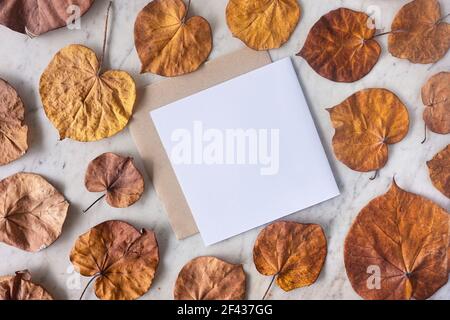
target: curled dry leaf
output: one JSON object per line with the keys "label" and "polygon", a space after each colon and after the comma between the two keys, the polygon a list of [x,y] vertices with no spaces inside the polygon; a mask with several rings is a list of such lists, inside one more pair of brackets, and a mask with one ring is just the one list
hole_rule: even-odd
{"label": "curled dry leaf", "polygon": [[241,300],[245,298],[246,286],[246,277],[242,265],[237,265],[231,264],[214,257],[200,257],[192,260],[183,267],[179,274],[175,284],[174,293],[175,300]]}
{"label": "curled dry leaf", "polygon": [[344,257],[347,274],[354,289],[360,296],[366,299],[426,299],[432,295],[448,281],[448,259],[447,254],[449,242],[450,219],[447,212],[431,201],[419,196],[400,189],[394,181],[389,191],[385,194],[373,200],[365,207],[361,211],[354,222],[345,241]]}
{"label": "curled dry leaf", "polygon": [[46,115],[59,132],[61,139],[69,138],[75,140],[84,142],[95,141],[110,137],[122,130],[127,124],[131,116],[136,98],[136,87],[133,78],[127,73],[123,71],[111,70],[100,75],[100,64],[94,52],[90,49],[81,45],[71,45],[58,52],[44,72],[40,81],[40,94]]}
{"label": "curled dry leaf", "polygon": [[327,241],[323,230],[320,225],[310,224],[302,224],[294,222],[281,221],[272,224],[262,230],[257,239],[253,251],[253,260],[258,271],[262,274],[268,276],[277,276],[276,282],[284,291],[288,291],[313,284],[317,279],[324,265],[327,253]]}
{"label": "curled dry leaf", "polygon": [[450,72],[442,72],[435,75],[429,79],[422,89],[422,99],[425,106],[426,107],[424,112],[423,117],[427,127],[433,132],[441,134],[446,134],[450,133]]}
{"label": "curled dry leaf", "polygon": [[345,101],[329,110],[332,123],[336,131],[332,141],[334,152],[337,158],[350,168],[357,171],[366,172],[380,169],[385,165],[388,159],[388,145],[397,143],[405,137],[409,129],[409,117],[407,109],[397,96],[391,92],[385,89],[368,89],[357,92],[345,100]]}
{"label": "curled dry leaf", "polygon": [[336,82],[353,82],[362,78],[370,72],[377,62],[381,53],[381,47],[374,38],[376,28],[370,26],[374,23],[367,14],[362,12],[358,12],[345,8],[341,8],[330,12],[319,19],[309,32],[305,45],[299,53],[319,75]]}
{"label": "curled dry leaf", "polygon": [[296,0],[230,0],[227,6],[226,13],[227,24],[233,35],[241,40],[249,47],[255,50],[266,50],[278,48],[288,41],[291,35],[294,31],[300,19],[301,13],[301,8]]}
{"label": "curled dry leaf", "polygon": [[0,2],[0,23],[13,30],[22,33],[27,34],[32,37],[38,36],[49,31],[65,26],[72,23],[72,17],[78,14],[78,18],[85,14],[93,4],[94,0],[64,0],[52,1],[30,0],[4,0]]}
{"label": "curled dry leaf", "polygon": [[149,72],[164,76],[172,77],[181,75],[195,71],[206,61],[212,49],[212,33],[211,28],[207,20],[199,16],[187,17],[189,9],[182,0],[154,0],[147,5],[139,14],[135,23],[135,45],[142,64],[142,72]]}
{"label": "curled dry leaf", "polygon": [[6,276],[0,277],[0,300],[53,300],[52,296],[41,286],[32,282],[31,277],[30,271],[26,270],[16,272],[15,276]]}
{"label": "curled dry leaf", "polygon": [[139,298],[149,290],[159,263],[159,251],[155,233],[145,229],[140,232],[130,224],[120,221],[107,221],[93,228],[78,238],[70,254],[70,260],[80,274],[95,279],[95,295],[102,300],[131,300]]}
{"label": "curled dry leaf", "polygon": [[22,102],[15,89],[2,79],[0,79],[0,165],[4,165],[16,160],[25,154],[28,148],[27,138],[28,132],[28,127],[23,123],[25,110]]}
{"label": "curled dry leaf", "polygon": [[69,206],[63,195],[56,190],[52,185],[39,175],[27,173],[19,173],[0,181],[0,241],[23,250],[31,252],[39,251],[49,246],[60,236],[64,222],[66,218]]}
{"label": "curled dry leaf", "polygon": [[106,192],[106,199],[109,205],[116,208],[125,208],[130,206],[140,199],[144,191],[144,180],[140,172],[135,166],[132,158],[119,156],[113,153],[105,153],[95,159],[89,164],[85,177],[85,185],[89,192]]}
{"label": "curled dry leaf", "polygon": [[427,162],[427,164],[429,171],[430,177],[434,186],[442,193],[447,197],[450,198],[450,145],[447,145],[447,147],[441,151],[431,160]]}
{"label": "curled dry leaf", "polygon": [[436,62],[445,56],[450,47],[450,25],[442,19],[439,0],[415,0],[403,6],[394,19],[388,41],[389,51],[394,56],[403,59],[407,59],[413,63],[427,64]]}

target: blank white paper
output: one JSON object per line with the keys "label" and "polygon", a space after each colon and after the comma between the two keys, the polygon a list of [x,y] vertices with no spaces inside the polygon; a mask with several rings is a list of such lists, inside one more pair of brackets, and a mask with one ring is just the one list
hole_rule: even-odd
{"label": "blank white paper", "polygon": [[210,245],[340,195],[339,191],[290,58],[286,58],[151,112],[151,116],[197,224],[205,245]]}

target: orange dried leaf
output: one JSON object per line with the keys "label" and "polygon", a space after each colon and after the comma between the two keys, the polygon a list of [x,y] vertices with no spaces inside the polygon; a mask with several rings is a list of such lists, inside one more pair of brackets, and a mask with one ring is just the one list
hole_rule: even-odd
{"label": "orange dried leaf", "polygon": [[230,0],[226,9],[226,18],[228,26],[234,36],[240,39],[249,47],[255,50],[266,50],[278,48],[288,41],[291,35],[294,31],[300,19],[301,13],[301,8],[296,0]]}
{"label": "orange dried leaf", "polygon": [[129,224],[121,221],[108,221],[98,225],[78,238],[70,255],[70,260],[80,274],[89,277],[95,277],[95,295],[102,300],[131,300],[139,298],[149,290],[159,263],[159,251],[155,233],[145,229],[140,232]]}
{"label": "orange dried leaf", "polygon": [[62,194],[43,178],[39,175],[27,173],[19,173],[0,181],[0,241],[23,250],[31,252],[39,251],[49,246],[60,236],[68,211],[69,205]]}
{"label": "orange dried leaf", "polygon": [[89,192],[106,192],[106,199],[109,205],[116,208],[125,208],[131,206],[140,199],[144,191],[144,180],[140,172],[135,166],[132,158],[122,156],[111,153],[105,153],[95,159],[89,164],[85,177],[85,185]]}
{"label": "orange dried leaf", "polygon": [[246,277],[242,265],[237,265],[231,264],[214,257],[200,257],[192,260],[183,267],[179,274],[175,284],[174,293],[175,300],[241,300],[245,298],[246,284]]}
{"label": "orange dried leaf", "polygon": [[355,93],[340,104],[328,110],[330,115],[333,126],[336,130],[332,143],[335,155],[342,162],[350,168],[357,171],[366,172],[380,169],[385,165],[388,159],[388,145],[397,143],[405,137],[409,129],[409,119],[408,110],[396,95],[385,89],[367,89]]}
{"label": "orange dried leaf", "polygon": [[288,291],[313,284],[319,276],[325,262],[327,251],[327,241],[323,230],[320,225],[310,224],[303,224],[292,222],[282,221],[271,224],[261,231],[255,243],[253,251],[253,258],[256,268],[261,274],[269,276],[277,276],[276,282],[284,291]]}
{"label": "orange dried leaf", "polygon": [[423,117],[427,127],[433,132],[441,134],[446,134],[450,133],[450,72],[442,72],[435,75],[429,79],[422,89],[422,99],[425,106],[426,107],[424,112]]}
{"label": "orange dried leaf", "polygon": [[212,49],[212,33],[211,28],[207,20],[202,17],[198,16],[187,18],[188,10],[182,0],[154,0],[147,5],[139,14],[135,23],[135,45],[140,59],[142,63],[142,72],[149,72],[164,76],[172,77],[181,75],[195,71],[206,61]]}
{"label": "orange dried leaf", "polygon": [[15,89],[4,80],[0,79],[0,166],[7,164],[19,158],[25,154],[28,148],[27,138],[28,132],[28,127],[23,123],[25,110],[22,102]]}
{"label": "orange dried leaf", "polygon": [[433,202],[422,197],[400,189],[394,181],[389,191],[385,194],[373,200],[365,207],[361,211],[354,222],[345,241],[344,257],[347,274],[354,289],[360,296],[366,299],[426,299],[432,295],[448,281],[448,253],[450,222],[448,213]]}
{"label": "orange dried leaf", "polygon": [[441,151],[431,160],[427,162],[429,170],[430,177],[434,186],[442,193],[447,197],[450,198],[450,145],[447,145],[447,147]]}
{"label": "orange dried leaf", "polygon": [[358,12],[344,8],[340,8],[325,15],[314,25],[310,31],[303,49],[297,55],[303,57],[316,72],[322,76],[333,81],[340,82],[354,82],[364,77],[370,72],[377,62],[381,53],[381,48],[377,41],[373,39],[376,29],[372,27],[373,23],[368,15],[362,12]]}
{"label": "orange dried leaf", "polygon": [[18,271],[15,276],[6,276],[0,277],[0,300],[53,300],[52,296],[41,286],[32,282],[31,277],[30,271],[26,270],[24,271]]}
{"label": "orange dried leaf", "polygon": [[71,18],[75,13],[81,16],[85,14],[93,4],[94,0],[64,0],[52,1],[30,0],[5,0],[0,2],[0,23],[13,30],[21,33],[25,33],[33,37],[38,36],[49,31],[65,26],[73,21]]}
{"label": "orange dried leaf", "polygon": [[390,53],[394,56],[403,59],[407,59],[413,63],[427,64],[436,62],[445,56],[450,47],[450,25],[443,20],[441,14],[440,4],[438,0],[415,0],[403,6],[394,19],[391,28],[392,33],[389,36],[388,43]]}

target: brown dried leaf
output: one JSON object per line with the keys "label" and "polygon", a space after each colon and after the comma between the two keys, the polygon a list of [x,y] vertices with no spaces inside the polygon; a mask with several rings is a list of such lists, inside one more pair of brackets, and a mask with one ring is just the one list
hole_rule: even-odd
{"label": "brown dried leaf", "polygon": [[40,94],[46,115],[57,129],[61,139],[68,138],[83,142],[96,141],[113,136],[125,128],[132,114],[136,96],[136,86],[132,77],[127,72],[116,70],[110,70],[101,74],[101,67],[95,52],[83,45],[70,45],[57,53],[42,75],[40,81]]}
{"label": "brown dried leaf", "polygon": [[89,192],[106,192],[106,199],[109,205],[116,208],[125,208],[130,206],[140,199],[144,191],[144,180],[141,174],[134,164],[133,159],[124,157],[111,153],[105,153],[95,159],[89,164],[85,177],[85,185]]}
{"label": "brown dried leaf", "polygon": [[245,298],[246,284],[246,277],[242,265],[237,265],[231,264],[214,257],[200,257],[192,260],[183,267],[179,274],[175,284],[174,293],[175,300],[241,300]]}
{"label": "brown dried leaf", "polygon": [[6,276],[0,277],[0,300],[53,300],[52,296],[41,286],[32,282],[31,279],[31,275],[29,271],[25,270],[26,271],[18,271],[15,276]]}
{"label": "brown dried leaf", "polygon": [[28,127],[23,123],[25,110],[22,102],[15,89],[2,79],[0,79],[0,166],[7,164],[19,158],[25,154],[28,148],[27,138],[28,132]]}
{"label": "brown dried leaf", "polygon": [[155,233],[145,229],[140,232],[130,224],[120,221],[107,221],[93,228],[78,238],[70,254],[70,260],[80,274],[84,276],[96,278],[95,283],[95,295],[102,300],[133,300],[139,298],[149,290],[159,263],[159,251]]}
{"label": "brown dried leaf", "polygon": [[37,36],[52,30],[65,26],[72,21],[72,16],[78,11],[70,10],[72,6],[76,6],[81,18],[81,16],[86,13],[95,0],[64,0],[52,1],[30,0],[4,0],[0,2],[0,24],[4,25],[12,30],[32,36]]}
{"label": "brown dried leaf", "polygon": [[19,173],[0,181],[0,241],[23,250],[34,252],[39,251],[47,247],[55,241],[61,234],[63,225],[67,215],[69,204],[61,193],[39,175],[28,173]]}
{"label": "brown dried leaf", "polygon": [[426,107],[423,116],[425,122],[428,128],[435,133],[444,134],[450,133],[450,72],[442,72],[435,75],[429,79],[422,89],[422,98],[423,102]]}
{"label": "brown dried leaf", "polygon": [[365,89],[354,94],[338,105],[328,110],[330,115],[333,126],[336,130],[333,140],[333,146],[334,152],[338,160],[342,162],[350,168],[357,171],[366,172],[380,169],[385,165],[388,159],[388,145],[400,142],[407,135],[409,128],[409,119],[408,110],[396,95],[385,89]]}
{"label": "brown dried leaf", "polygon": [[367,14],[344,8],[340,8],[325,15],[314,25],[310,31],[303,49],[297,55],[303,57],[316,72],[322,76],[333,81],[340,82],[354,82],[364,77],[370,72],[377,62],[381,53],[381,48],[377,41],[373,39],[377,28],[370,28],[371,19]]}
{"label": "brown dried leaf", "polygon": [[366,299],[426,299],[432,295],[448,281],[448,259],[447,254],[449,242],[450,219],[448,213],[431,201],[419,196],[400,189],[394,181],[389,191],[385,194],[371,201],[358,215],[346,238],[344,254],[346,271],[354,290],[362,297]]}
{"label": "brown dried leaf", "polygon": [[291,35],[294,31],[300,19],[301,13],[301,8],[296,0],[230,0],[226,9],[226,17],[228,26],[234,36],[238,38],[242,41],[249,47],[255,50],[266,50],[278,48],[288,41]]}
{"label": "brown dried leaf", "polygon": [[407,59],[413,63],[427,64],[436,62],[445,56],[450,47],[450,25],[442,20],[441,13],[440,4],[438,0],[415,0],[402,7],[395,17],[391,27],[392,32],[389,36],[388,43],[390,53],[394,56],[403,59]]}
{"label": "brown dried leaf", "polygon": [[255,243],[253,253],[253,258],[256,268],[261,274],[269,276],[277,276],[276,282],[284,291],[288,291],[313,284],[319,276],[325,262],[327,251],[327,241],[323,230],[320,225],[310,224],[302,224],[294,222],[281,221],[272,224],[261,231]]}
{"label": "brown dried leaf", "polygon": [[139,14],[135,23],[135,45],[142,64],[142,72],[149,72],[164,76],[172,77],[181,75],[195,71],[206,61],[212,49],[212,33],[211,28],[207,20],[202,17],[198,16],[187,18],[188,10],[182,0],[154,0],[147,5]]}
{"label": "brown dried leaf", "polygon": [[446,145],[448,146],[437,154],[435,156],[432,160],[428,161],[427,164],[429,171],[430,177],[434,186],[442,193],[447,197],[450,198],[450,145]]}

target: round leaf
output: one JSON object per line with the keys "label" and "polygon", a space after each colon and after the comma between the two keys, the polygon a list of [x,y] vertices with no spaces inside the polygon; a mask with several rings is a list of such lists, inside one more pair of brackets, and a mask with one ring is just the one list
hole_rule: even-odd
{"label": "round leaf", "polygon": [[58,192],[55,188],[39,175],[27,173],[19,173],[0,181],[0,241],[23,250],[34,252],[39,251],[47,247],[55,241],[61,234],[63,225],[67,215],[69,205],[62,194]]}
{"label": "round leaf", "polygon": [[335,155],[342,162],[350,168],[357,171],[366,172],[380,169],[385,165],[388,159],[388,145],[397,143],[405,137],[409,129],[409,119],[408,110],[396,95],[385,89],[368,89],[357,92],[340,104],[328,110],[330,115],[333,126],[336,130],[332,143]]}
{"label": "round leaf", "polygon": [[195,16],[187,19],[186,15],[188,10],[182,0],[154,0],[147,5],[139,14],[135,23],[135,45],[142,64],[142,72],[149,72],[164,76],[172,77],[181,75],[195,71],[206,61],[212,49],[212,33],[211,28],[207,20],[199,16]]}
{"label": "round leaf", "polygon": [[127,158],[111,153],[106,153],[94,159],[89,165],[85,177],[85,185],[89,192],[106,192],[106,199],[109,205],[116,208],[125,208],[130,206],[140,199],[144,191],[144,180],[141,174],[135,166],[132,158]]}
{"label": "round leaf", "polygon": [[450,72],[442,72],[435,75],[429,79],[422,89],[422,98],[423,102],[426,107],[423,116],[425,122],[428,128],[435,133],[444,134],[450,133]]}
{"label": "round leaf", "polygon": [[367,14],[344,8],[341,8],[330,12],[322,17],[312,28],[309,33],[305,44],[298,55],[304,58],[315,71],[322,76],[333,81],[340,82],[354,82],[364,77],[370,72],[377,62],[381,53],[381,48],[377,41],[373,39],[376,29],[372,27],[373,23],[371,19]]}
{"label": "round leaf", "polygon": [[0,165],[4,165],[16,160],[25,154],[28,148],[27,138],[28,132],[28,127],[23,123],[25,110],[22,102],[15,89],[2,79],[0,79]]}
{"label": "round leaf", "polygon": [[[0,2],[0,23],[13,30],[21,33],[25,33],[31,36],[37,36],[52,30],[65,26],[72,21],[72,16],[78,12],[81,16],[85,14],[93,4],[94,0],[64,0],[52,1],[30,0],[5,0]],[[70,10],[76,6],[77,10]]]}
{"label": "round leaf", "polygon": [[241,300],[245,298],[246,282],[246,277],[242,265],[237,265],[231,264],[214,257],[200,257],[192,260],[182,268],[175,283],[174,296],[175,300]]}
{"label": "round leaf", "polygon": [[402,190],[394,183],[386,194],[372,200],[359,214],[353,224],[346,238],[344,254],[346,271],[354,290],[362,297],[366,299],[425,299],[431,296],[448,281],[448,262],[447,253],[449,242],[450,219],[447,212],[432,202],[420,196]]}
{"label": "round leaf", "polygon": [[110,137],[122,130],[127,124],[131,116],[136,98],[136,87],[133,79],[128,73],[121,71],[108,71],[100,75],[99,62],[94,52],[89,48],[79,45],[71,45],[58,52],[42,75],[40,83],[40,94],[46,115],[59,132],[61,139],[68,138],[82,142],[95,141]]}
{"label": "round leaf", "polygon": [[323,230],[319,225],[311,224],[303,224],[292,222],[282,221],[271,224],[261,231],[255,243],[253,251],[253,258],[256,268],[261,274],[269,276],[273,275],[277,275],[276,283],[285,291],[288,291],[313,284],[319,276],[324,264],[327,253],[327,241]]}
{"label": "round leaf", "polygon": [[32,282],[31,279],[31,274],[27,270],[16,272],[16,276],[6,276],[0,277],[0,300],[53,300],[52,296],[41,286]]}
{"label": "round leaf", "polygon": [[427,164],[429,171],[430,177],[434,186],[442,193],[447,197],[450,198],[450,145],[447,145],[447,147],[441,151],[431,160],[427,162]]}
{"label": "round leaf", "polygon": [[391,28],[392,33],[389,36],[388,43],[390,53],[394,56],[403,59],[407,59],[413,63],[427,64],[436,62],[445,56],[450,47],[450,25],[442,20],[441,11],[439,1],[435,0],[415,0],[403,6],[394,19]]}
{"label": "round leaf", "polygon": [[155,233],[145,229],[140,232],[131,225],[121,221],[108,221],[98,225],[78,238],[70,255],[70,260],[75,267],[83,276],[96,277],[95,286],[95,295],[102,300],[131,300],[139,298],[149,290],[159,263],[159,251]]}
{"label": "round leaf", "polygon": [[294,31],[300,19],[301,13],[301,8],[296,0],[230,0],[227,6],[226,13],[227,24],[233,35],[243,41],[249,47],[255,50],[266,50],[278,48],[288,41],[291,35]]}

